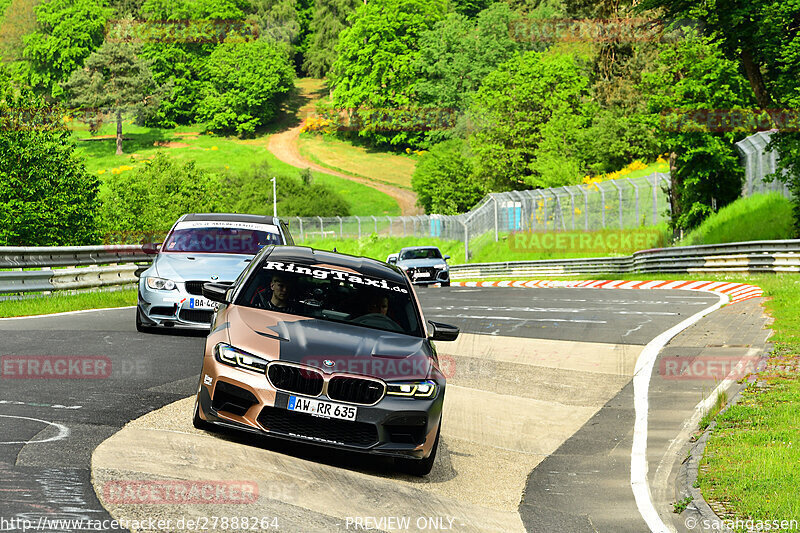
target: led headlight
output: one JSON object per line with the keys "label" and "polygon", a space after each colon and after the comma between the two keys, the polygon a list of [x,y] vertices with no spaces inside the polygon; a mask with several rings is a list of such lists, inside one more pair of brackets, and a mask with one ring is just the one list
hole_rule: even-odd
{"label": "led headlight", "polygon": [[214,354],[217,361],[232,366],[260,373],[265,373],[269,361],[245,352],[244,352],[224,343],[218,343],[214,348]]}
{"label": "led headlight", "polygon": [[403,382],[387,383],[386,395],[419,398],[423,398],[427,399],[435,396],[437,387],[435,382],[431,380],[423,380],[425,381]]}
{"label": "led headlight", "polygon": [[434,266],[436,267],[434,268],[439,269],[446,269],[447,267],[447,265],[445,264],[438,264]]}
{"label": "led headlight", "polygon": [[398,265],[402,270],[406,271],[410,268],[408,266],[404,265]]}
{"label": "led headlight", "polygon": [[176,285],[174,281],[167,279],[160,278],[154,277],[147,277],[146,281],[148,288],[152,289],[161,290],[172,290],[176,289]]}

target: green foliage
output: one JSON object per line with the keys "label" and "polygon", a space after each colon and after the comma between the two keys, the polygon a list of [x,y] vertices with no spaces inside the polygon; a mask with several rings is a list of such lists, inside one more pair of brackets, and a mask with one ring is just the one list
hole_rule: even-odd
{"label": "green foliage", "polygon": [[795,232],[793,227],[792,202],[778,193],[761,194],[739,199],[721,209],[704,220],[701,224],[685,237],[681,244],[689,245],[784,239],[794,238]]}
{"label": "green foliage", "polygon": [[125,235],[164,234],[169,230],[177,217],[185,213],[198,212],[214,212],[221,207],[218,191],[218,181],[215,176],[197,169],[192,161],[181,165],[162,153],[157,153],[154,158],[133,171],[109,175],[104,182],[102,198],[101,225],[104,235]]}
{"label": "green foliage", "polygon": [[358,6],[363,4],[362,0],[315,0],[312,18],[310,22],[308,47],[304,58],[303,69],[314,77],[323,77],[327,75],[337,57],[336,48],[341,33],[349,26],[348,19],[355,13]]}
{"label": "green foliage", "polygon": [[105,0],[47,0],[34,7],[39,28],[34,32],[24,37],[25,47],[23,55],[29,62],[29,84],[40,93],[52,98],[59,98],[62,92],[60,84],[67,81],[71,73],[80,67],[85,59],[102,44],[107,20],[112,15]]}
{"label": "green foliage", "polygon": [[6,89],[0,97],[0,245],[41,246],[94,244],[98,238],[95,218],[98,184],[96,178],[87,173],[83,163],[75,154],[75,147],[69,132],[62,125],[63,110],[44,106],[43,102],[29,95],[16,95]]}
{"label": "green foliage", "polygon": [[354,17],[353,25],[341,33],[338,49],[339,54],[329,75],[333,88],[333,105],[338,108],[363,110],[363,121],[358,131],[359,135],[376,144],[397,145],[414,145],[421,140],[422,134],[419,130],[396,121],[392,114],[413,106],[415,102],[412,86],[418,76],[414,66],[419,53],[419,36],[445,15],[445,0],[372,0],[359,8]]}
{"label": "green foliage", "polygon": [[474,98],[471,114],[475,119],[475,130],[469,140],[476,157],[475,171],[478,178],[489,183],[492,190],[521,188],[526,186],[541,187],[561,186],[574,182],[580,174],[583,166],[578,140],[581,131],[588,123],[593,107],[587,102],[589,95],[588,82],[576,58],[569,55],[529,52],[510,61],[488,76]]}
{"label": "green foliage", "polygon": [[217,47],[208,58],[204,71],[207,82],[203,85],[202,98],[198,108],[198,114],[201,119],[207,121],[209,129],[224,132],[235,132],[240,135],[251,134],[274,117],[293,85],[294,72],[285,55],[273,44],[265,39],[241,43],[225,43]]}
{"label": "green foliage", "polygon": [[675,152],[677,167],[672,173],[672,227],[692,229],[711,213],[714,201],[721,207],[735,200],[740,194],[743,171],[733,143],[745,136],[745,132],[709,132],[706,125],[686,120],[685,114],[698,109],[734,109],[753,103],[745,78],[740,74],[736,63],[724,57],[717,44],[707,38],[692,35],[680,43],[662,46],[657,69],[645,75],[646,90],[650,96],[651,124],[659,130],[658,141],[663,152]]}
{"label": "green foliage", "polygon": [[[459,110],[465,109],[484,78],[501,64],[509,60],[520,48],[519,43],[512,39],[510,26],[520,18],[504,3],[496,3],[479,14],[476,22],[453,12],[420,35],[419,44],[420,51],[413,68],[419,72],[419,78],[414,86],[417,101],[420,106]],[[450,132],[437,128],[427,133],[428,142],[432,143],[451,136]]]}
{"label": "green foliage", "polygon": [[452,215],[468,211],[487,193],[485,182],[478,180],[473,176],[472,161],[470,155],[465,153],[466,145],[460,138],[434,145],[429,152],[423,155],[417,165],[412,178],[412,186],[418,196],[418,203],[429,213]]}
{"label": "green foliage", "polygon": [[[203,73],[207,57],[218,47],[218,36],[213,35],[208,39],[188,40],[184,42],[163,43],[159,42],[145,43],[142,54],[150,63],[156,85],[160,87],[171,87],[170,92],[161,101],[157,112],[147,121],[147,125],[172,127],[178,124],[189,124],[197,120],[197,108],[202,95],[204,84]],[[141,16],[148,21],[230,20],[245,20],[245,13],[249,6],[247,0],[146,0],[140,10]]]}
{"label": "green foliage", "polygon": [[256,214],[271,215],[273,211],[272,183],[270,181],[274,175],[277,179],[277,206],[279,217],[297,216],[305,217],[314,216],[332,217],[349,215],[349,208],[345,199],[330,188],[320,184],[316,184],[301,174],[301,179],[286,175],[276,174],[265,161],[242,173],[231,173],[223,178],[222,193],[224,207],[230,211]]}

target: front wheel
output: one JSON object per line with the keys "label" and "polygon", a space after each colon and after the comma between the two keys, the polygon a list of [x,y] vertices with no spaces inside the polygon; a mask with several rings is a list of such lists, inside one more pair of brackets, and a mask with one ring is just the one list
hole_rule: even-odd
{"label": "front wheel", "polygon": [[449,287],[451,286],[451,282],[449,281],[445,281],[447,282],[441,282],[441,287]]}
{"label": "front wheel", "polygon": [[395,458],[395,466],[399,471],[413,476],[422,477],[427,475],[431,472],[435,459],[438,448],[441,425],[440,423],[430,455],[424,459],[402,458]]}
{"label": "front wheel", "polygon": [[148,327],[143,324],[139,308],[137,306],[136,315],[136,329],[138,332],[142,332],[146,333],[151,331],[151,328]]}

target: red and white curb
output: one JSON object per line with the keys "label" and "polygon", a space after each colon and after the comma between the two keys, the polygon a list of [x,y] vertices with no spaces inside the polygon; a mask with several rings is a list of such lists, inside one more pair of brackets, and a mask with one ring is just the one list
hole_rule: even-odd
{"label": "red and white curb", "polygon": [[651,289],[692,290],[727,295],[731,304],[754,298],[763,297],[763,292],[760,287],[748,284],[738,283],[703,281],[682,281],[646,280],[642,281],[610,280],[520,280],[510,281],[452,282],[452,286],[471,287],[517,287],[540,288],[581,288],[604,289]]}

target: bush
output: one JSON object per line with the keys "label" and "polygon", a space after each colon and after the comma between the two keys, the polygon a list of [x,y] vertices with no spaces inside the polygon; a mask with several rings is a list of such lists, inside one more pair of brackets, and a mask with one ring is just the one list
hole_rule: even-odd
{"label": "bush", "polygon": [[326,187],[312,182],[310,173],[301,173],[301,179],[284,175],[276,175],[265,161],[253,167],[249,172],[238,174],[228,174],[223,178],[221,202],[227,210],[235,212],[268,215],[273,213],[272,177],[277,176],[277,203],[278,213],[280,217],[299,216],[321,216],[328,217],[349,215],[349,205],[340,195]]}
{"label": "bush", "polygon": [[98,180],[86,172],[83,162],[75,154],[75,146],[61,119],[65,113],[56,108],[44,107],[42,102],[29,95],[21,96],[6,92],[0,95],[0,245],[33,246],[76,245],[94,244],[98,237],[96,219]]}
{"label": "bush", "polygon": [[486,184],[474,178],[472,171],[472,162],[466,151],[466,144],[460,139],[454,139],[436,145],[420,159],[412,177],[412,186],[418,197],[418,203],[429,213],[451,215],[466,212],[478,202],[487,192]]}
{"label": "bush", "polygon": [[174,161],[162,153],[157,153],[154,159],[145,162],[137,169],[110,176],[106,182],[102,197],[103,203],[101,218],[106,243],[119,241],[140,242],[143,235],[162,235],[167,232],[178,217],[186,213],[216,211],[222,207],[218,193],[218,178],[195,168],[193,161],[183,164]]}
{"label": "bush", "polygon": [[225,43],[219,46],[211,53],[204,68],[206,81],[203,88],[203,96],[198,107],[198,116],[209,123],[207,127],[211,130],[242,135],[254,133],[256,129],[270,121],[277,113],[281,104],[293,86],[294,71],[286,56],[273,44],[264,39],[242,43]]}

